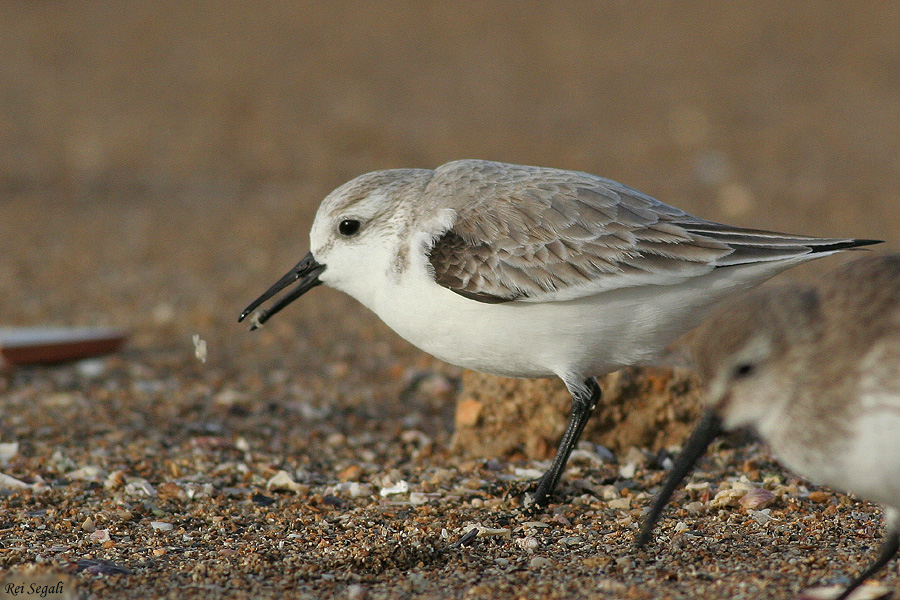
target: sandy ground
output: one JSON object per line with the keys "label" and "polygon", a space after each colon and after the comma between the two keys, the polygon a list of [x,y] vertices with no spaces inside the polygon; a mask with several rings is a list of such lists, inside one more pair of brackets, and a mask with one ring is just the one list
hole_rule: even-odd
{"label": "sandy ground", "polygon": [[[0,494],[0,564],[5,576],[62,581],[68,597],[273,598],[789,598],[810,584],[841,583],[872,559],[882,533],[878,508],[794,479],[756,446],[720,444],[669,510],[649,551],[636,553],[631,544],[641,512],[664,476],[665,455],[583,445],[554,504],[544,511],[529,511],[513,491],[546,465],[517,453],[474,458],[449,448],[462,373],[409,347],[353,300],[320,288],[252,335],[235,322],[239,311],[303,255],[314,210],[325,193],[350,177],[379,167],[424,166],[470,157],[573,168],[610,176],[701,216],[742,225],[806,233],[881,238],[896,251],[900,213],[900,8],[892,1],[855,7],[809,3],[601,3],[271,3],[251,9],[237,2],[21,2],[8,2],[0,13],[0,277],[4,325],[116,325],[132,333],[125,351],[93,362],[11,370],[0,375],[0,444],[0,471],[29,486]],[[829,259],[791,275],[813,278],[841,260]],[[195,358],[193,335],[208,342],[208,362]],[[896,563],[881,576],[891,590],[900,584]],[[456,544],[474,524],[485,528],[470,544]]]}

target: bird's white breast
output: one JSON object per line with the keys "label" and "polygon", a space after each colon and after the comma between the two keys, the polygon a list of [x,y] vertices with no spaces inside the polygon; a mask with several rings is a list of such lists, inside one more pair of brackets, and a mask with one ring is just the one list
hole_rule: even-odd
{"label": "bird's white breast", "polygon": [[367,304],[380,318],[400,335],[421,349],[449,363],[475,370],[513,377],[541,377],[571,375],[599,375],[630,365],[651,363],[675,339],[697,324],[711,304],[724,295],[759,281],[761,276],[756,272],[716,271],[677,285],[624,288],[564,302],[513,302],[490,304],[465,298],[435,283],[423,267],[418,270],[414,264],[400,275],[381,282]]}

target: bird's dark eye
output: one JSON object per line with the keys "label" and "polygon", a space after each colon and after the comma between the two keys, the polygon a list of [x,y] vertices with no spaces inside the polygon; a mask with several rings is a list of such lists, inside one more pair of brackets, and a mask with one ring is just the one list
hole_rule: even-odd
{"label": "bird's dark eye", "polygon": [[738,379],[747,377],[753,374],[755,370],[755,366],[750,363],[741,363],[736,365],[733,371],[734,378]]}
{"label": "bird's dark eye", "polygon": [[360,227],[360,221],[352,219],[347,219],[340,222],[338,228],[340,233],[345,236],[351,236],[355,234],[359,231]]}

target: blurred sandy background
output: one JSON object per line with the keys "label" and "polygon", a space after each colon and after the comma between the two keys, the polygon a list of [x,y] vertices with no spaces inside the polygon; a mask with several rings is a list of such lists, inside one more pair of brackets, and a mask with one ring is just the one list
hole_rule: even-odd
{"label": "blurred sandy background", "polygon": [[[0,325],[119,325],[132,330],[129,350],[105,372],[119,383],[83,383],[78,372],[26,371],[0,384],[16,418],[0,424],[0,438],[27,441],[16,476],[55,473],[41,461],[60,447],[81,465],[95,461],[82,440],[109,445],[111,457],[132,456],[121,445],[135,439],[134,457],[104,468],[144,473],[155,485],[171,475],[143,454],[175,452],[210,421],[223,439],[246,438],[255,451],[332,476],[338,467],[314,462],[330,432],[357,427],[396,443],[395,423],[424,430],[446,448],[453,402],[412,405],[400,401],[409,368],[447,370],[401,341],[351,299],[319,288],[251,336],[235,321],[240,310],[306,253],[308,227],[320,200],[337,185],[370,169],[434,166],[458,158],[479,158],[583,170],[616,179],[693,213],[734,224],[815,235],[881,238],[900,249],[900,6],[897,2],[835,3],[807,2],[344,2],[6,1],[0,12]],[[57,390],[88,397],[67,408],[42,404],[45,394]],[[351,406],[339,419],[316,419],[309,406]],[[209,363],[195,361],[190,337],[196,333],[209,342]],[[841,259],[827,259],[800,272],[812,277]],[[166,567],[146,567],[159,584]],[[110,502],[101,490],[90,501]]]}
{"label": "blurred sandy background", "polygon": [[452,159],[472,157],[584,170],[614,178],[709,219],[811,234],[897,238],[900,213],[900,9],[896,2],[871,2],[850,7],[812,2],[755,3],[501,2],[306,2],[111,2],[7,2],[0,16],[0,285],[5,290],[4,323],[45,321],[94,323],[118,312],[142,330],[159,302],[192,314],[192,327],[233,314],[305,251],[308,223],[320,199],[335,186],[364,171],[392,167],[432,167]]}

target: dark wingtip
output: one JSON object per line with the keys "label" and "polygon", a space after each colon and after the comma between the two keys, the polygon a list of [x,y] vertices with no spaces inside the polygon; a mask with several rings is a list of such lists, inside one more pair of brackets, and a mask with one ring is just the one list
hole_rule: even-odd
{"label": "dark wingtip", "polygon": [[829,244],[817,245],[811,247],[813,253],[826,252],[859,248],[884,243],[884,240],[870,239],[850,239],[848,240],[843,240]]}

